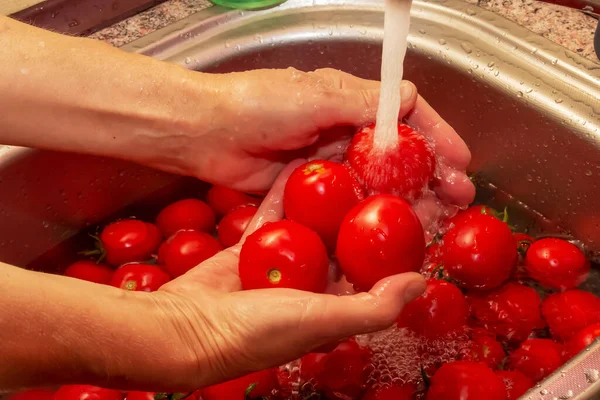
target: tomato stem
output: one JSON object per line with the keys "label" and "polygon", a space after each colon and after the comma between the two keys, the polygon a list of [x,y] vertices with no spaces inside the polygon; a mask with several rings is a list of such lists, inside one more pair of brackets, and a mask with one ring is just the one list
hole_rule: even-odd
{"label": "tomato stem", "polygon": [[267,275],[270,283],[275,284],[279,284],[282,278],[282,276],[281,271],[280,271],[277,269],[272,269],[267,272]]}

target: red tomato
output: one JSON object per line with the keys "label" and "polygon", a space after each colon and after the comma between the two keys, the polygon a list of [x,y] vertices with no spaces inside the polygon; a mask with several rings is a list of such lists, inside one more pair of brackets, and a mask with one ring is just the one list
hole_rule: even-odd
{"label": "red tomato", "polygon": [[109,268],[108,266],[91,261],[85,260],[79,261],[72,264],[65,270],[64,275],[75,278],[101,284],[109,284],[114,272],[113,269]]}
{"label": "red tomato", "polygon": [[480,329],[475,329],[472,335],[472,339],[468,348],[461,353],[461,359],[476,362],[482,362],[495,371],[505,358],[506,354],[502,346],[491,334],[484,330]]}
{"label": "red tomato", "polygon": [[567,341],[578,332],[588,326],[596,323],[600,323],[600,298],[589,292],[585,292],[577,289],[573,289],[562,293],[558,293],[550,295],[543,301],[541,310],[543,316],[546,320],[554,337],[562,341]]}
{"label": "red tomato", "polygon": [[457,361],[445,364],[434,374],[425,400],[506,400],[506,390],[502,381],[484,363],[480,363],[468,361]]}
{"label": "red tomato", "polygon": [[533,243],[534,242],[534,238],[524,233],[514,233],[513,236],[517,245],[517,249],[520,253],[525,254],[532,242]]}
{"label": "red tomato", "polygon": [[468,312],[468,306],[464,295],[457,287],[447,281],[434,279],[428,279],[425,292],[422,295],[405,306],[398,318],[398,326],[407,328],[418,334],[431,338],[439,338],[451,332],[454,332],[464,328],[467,324]]}
{"label": "red tomato", "polygon": [[338,238],[336,252],[340,266],[348,281],[359,291],[368,291],[378,281],[389,276],[406,272],[418,272],[423,263],[425,254],[425,243],[423,230],[420,221],[407,202],[392,195],[382,194],[372,196],[362,201],[347,214],[342,223]]}
{"label": "red tomato", "polygon": [[451,227],[464,224],[466,222],[471,220],[475,216],[483,214],[491,216],[495,216],[498,212],[492,208],[485,205],[475,205],[471,206],[465,210],[458,212],[457,214],[446,221],[445,225]]}
{"label": "red tomato", "polygon": [[223,249],[220,243],[213,237],[207,233],[189,230],[182,230],[177,232],[164,242],[159,249],[159,263],[163,264],[168,273],[174,278],[182,275],[202,262],[218,253]]}
{"label": "red tomato", "polygon": [[227,188],[219,185],[215,185],[208,191],[206,201],[219,217],[223,216],[240,207],[250,205],[257,207],[261,204],[261,200],[236,190]]}
{"label": "red tomato", "polygon": [[244,290],[265,288],[290,288],[321,293],[326,289],[329,267],[329,261],[325,246],[317,234],[308,228],[295,222],[287,220],[282,220],[277,222],[267,223],[246,238],[240,253],[239,270],[240,279]]}
{"label": "red tomato", "polygon": [[302,224],[315,231],[322,239],[328,248],[333,251],[335,247],[340,226],[345,216],[360,200],[361,194],[356,192],[357,183],[346,166],[329,161],[317,160],[305,164],[297,168],[291,175],[286,183],[284,195],[284,207],[286,218]]}
{"label": "red tomato", "polygon": [[249,224],[259,208],[252,206],[244,206],[232,211],[223,217],[217,228],[219,240],[224,247],[230,247],[238,244]]}
{"label": "red tomato", "polygon": [[367,126],[355,134],[345,154],[345,159],[359,182],[367,191],[369,195],[384,193],[395,195],[410,201],[420,198],[424,190],[433,178],[436,167],[435,155],[431,146],[424,136],[416,132],[410,126],[398,123],[398,146],[379,149],[374,147],[374,125]]}
{"label": "red tomato", "polygon": [[153,253],[157,250],[161,240],[161,236],[158,229],[155,225],[134,219],[126,219],[112,223],[105,227],[100,236],[100,240],[103,248],[106,253],[106,262],[112,265],[117,266],[125,263],[132,262],[147,261]]}
{"label": "red tomato", "polygon": [[508,371],[500,370],[495,372],[498,377],[501,378],[506,388],[507,400],[517,400],[530,389],[536,384],[531,378],[518,371]]}
{"label": "red tomato", "polygon": [[170,281],[170,276],[160,268],[156,266],[140,263],[130,263],[120,267],[115,271],[110,283],[112,286],[131,291],[139,291],[152,292],[157,290],[163,285]]}
{"label": "red tomato", "polygon": [[230,381],[204,388],[202,392],[204,400],[236,400],[257,399],[262,397],[271,395],[272,392],[277,389],[277,378],[274,369],[269,369],[256,372]]}
{"label": "red tomato", "polygon": [[361,400],[414,400],[414,395],[417,390],[413,385],[407,384],[405,385],[393,385],[382,387],[377,389],[371,388],[366,391]]}
{"label": "red tomato", "polygon": [[302,358],[301,365],[301,376],[306,381],[311,381],[317,390],[323,391],[328,398],[354,398],[358,396],[362,393],[368,373],[367,368],[371,360],[371,353],[369,349],[359,346],[355,340],[351,339],[339,344],[333,351],[325,354],[319,353],[312,353]]}
{"label": "red tomato", "polygon": [[565,343],[564,350],[564,361],[567,361],[575,356],[591,344],[592,344],[596,337],[600,337],[600,323],[596,323],[585,328],[580,331],[573,336]]}
{"label": "red tomato", "polygon": [[460,286],[471,289],[491,289],[499,286],[509,278],[517,262],[517,254],[515,241],[507,224],[494,217],[486,215],[475,215],[472,219],[455,226],[445,234],[441,248],[441,260],[448,275],[458,282]]}
{"label": "red tomato", "polygon": [[154,392],[131,391],[127,393],[125,400],[154,400],[155,392]]}
{"label": "red tomato", "polygon": [[426,249],[426,262],[432,263],[437,265],[440,259],[440,247],[441,247],[439,242],[437,242],[430,244]]}
{"label": "red tomato", "polygon": [[515,343],[521,342],[529,337],[533,330],[542,329],[545,325],[540,313],[540,307],[541,301],[538,293],[532,288],[516,283],[511,282],[499,288],[488,292],[467,293],[467,299],[475,326],[481,326],[487,330],[495,333],[499,338]]}
{"label": "red tomato", "polygon": [[551,288],[563,290],[573,288],[578,286],[586,280],[590,271],[590,264],[580,249],[576,246],[565,240],[554,238],[547,238],[536,241],[530,245],[525,258],[525,268],[530,277],[538,281],[543,285]]}
{"label": "red tomato", "polygon": [[54,400],[123,400],[123,394],[117,390],[106,389],[94,386],[86,385],[63,385],[54,393]]}
{"label": "red tomato", "polygon": [[180,230],[194,230],[211,233],[215,227],[215,215],[211,207],[202,201],[195,199],[184,199],[173,203],[164,208],[158,215],[156,219],[156,224],[165,238],[172,236],[176,232]]}
{"label": "red tomato", "polygon": [[52,400],[54,395],[54,391],[43,389],[30,389],[13,394],[9,396],[7,400]]}
{"label": "red tomato", "polygon": [[507,369],[512,370],[516,370],[521,372],[536,382],[540,381],[560,367],[562,364],[562,345],[549,339],[529,339],[522,343],[520,347],[508,356],[507,361]]}

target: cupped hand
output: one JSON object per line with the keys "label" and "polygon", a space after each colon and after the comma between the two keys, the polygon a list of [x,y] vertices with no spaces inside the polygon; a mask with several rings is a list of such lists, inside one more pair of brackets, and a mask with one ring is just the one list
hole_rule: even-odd
{"label": "cupped hand", "polygon": [[[194,368],[190,368],[170,379],[171,385],[183,389],[194,389],[239,376],[254,371],[283,364],[299,357],[316,348],[354,335],[381,330],[392,325],[406,302],[410,301],[424,292],[425,282],[420,275],[412,273],[390,277],[381,281],[369,292],[346,296],[312,293],[289,289],[270,289],[242,291],[238,273],[238,256],[241,245],[237,245],[218,254],[177,279],[167,284],[155,293],[157,303],[168,315],[178,337],[170,339],[180,341],[183,355],[192,356]],[[287,176],[301,163],[297,161],[290,164],[279,176],[247,230],[246,236],[266,222],[283,218],[282,198]]]}

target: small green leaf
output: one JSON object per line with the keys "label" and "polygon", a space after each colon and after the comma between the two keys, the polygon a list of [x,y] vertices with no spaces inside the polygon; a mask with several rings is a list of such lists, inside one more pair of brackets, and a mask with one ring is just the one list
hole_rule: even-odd
{"label": "small green leaf", "polygon": [[248,398],[251,392],[257,387],[258,383],[259,382],[255,382],[251,384],[247,387],[247,388],[245,392],[245,397]]}
{"label": "small green leaf", "polygon": [[169,396],[167,393],[159,392],[160,393],[156,393],[154,397],[155,400],[167,400]]}

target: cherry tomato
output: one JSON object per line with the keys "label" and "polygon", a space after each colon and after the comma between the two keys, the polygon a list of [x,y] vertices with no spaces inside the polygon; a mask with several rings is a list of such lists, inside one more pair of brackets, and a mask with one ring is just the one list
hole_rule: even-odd
{"label": "cherry tomato", "polygon": [[514,239],[517,244],[517,249],[520,254],[526,254],[527,250],[528,250],[530,245],[534,242],[534,238],[524,233],[514,233],[513,236]]}
{"label": "cherry tomato", "polygon": [[549,339],[536,339],[529,339],[522,343],[519,348],[509,355],[507,359],[507,369],[519,371],[536,382],[540,381],[560,367],[562,364],[562,345]]}
{"label": "cherry tomato", "polygon": [[362,201],[347,214],[342,223],[338,238],[336,251],[339,264],[347,279],[358,291],[368,291],[378,281],[389,276],[405,272],[418,272],[423,263],[425,254],[425,242],[423,230],[420,222],[408,203],[400,198],[389,194],[382,194],[369,197]]}
{"label": "cherry tomato", "polygon": [[204,400],[235,400],[258,399],[264,396],[269,396],[278,387],[276,374],[273,369],[262,370],[230,381],[204,388],[202,392]]}
{"label": "cherry tomato", "polygon": [[430,244],[426,249],[426,256],[425,258],[427,263],[437,264],[440,260],[441,255],[440,254],[440,248],[441,246],[439,242],[437,242]]}
{"label": "cherry tomato", "polygon": [[312,383],[317,390],[323,391],[328,398],[356,398],[362,393],[368,373],[367,367],[370,363],[372,355],[369,349],[364,347],[359,346],[355,340],[351,339],[341,343],[331,352],[325,354],[321,353],[311,353],[301,359],[301,376],[304,380]]}
{"label": "cherry tomato", "polygon": [[563,290],[573,288],[578,286],[586,280],[590,271],[590,263],[578,247],[565,240],[554,238],[547,238],[536,241],[530,245],[525,258],[525,268],[530,277],[536,280],[547,287]]}
{"label": "cherry tomato", "polygon": [[130,263],[120,267],[115,271],[110,283],[112,286],[131,291],[139,291],[152,292],[157,290],[163,285],[170,281],[170,276],[159,267],[152,265],[140,263]]}
{"label": "cherry tomato", "polygon": [[108,266],[91,261],[85,260],[79,261],[72,264],[65,270],[64,275],[67,276],[101,284],[109,284],[114,272],[113,269],[109,268]]}
{"label": "cherry tomato", "polygon": [[10,395],[7,400],[52,400],[54,395],[53,391],[45,389],[29,389],[31,390],[26,390]]}
{"label": "cherry tomato", "polygon": [[464,328],[467,324],[468,312],[468,306],[464,295],[457,287],[447,281],[434,279],[428,279],[425,292],[422,295],[405,306],[398,318],[398,326],[407,328],[418,334],[431,338],[440,338],[448,333],[457,331]]}
{"label": "cherry tomato", "polygon": [[410,201],[420,198],[424,190],[433,178],[436,167],[435,155],[431,146],[425,137],[407,125],[398,123],[398,145],[394,147],[387,147],[383,149],[374,148],[374,135],[375,125],[367,126],[355,134],[345,154],[345,159],[359,182],[367,191],[369,195],[385,193],[395,195]]}
{"label": "cherry tomato", "polygon": [[155,225],[134,219],[126,219],[112,223],[105,227],[100,236],[101,243],[106,255],[106,262],[112,265],[117,266],[125,263],[132,262],[147,261],[150,257],[159,247],[161,240],[161,236],[158,229]]}
{"label": "cherry tomato", "polygon": [[267,223],[246,238],[240,253],[239,270],[240,279],[244,290],[264,288],[290,288],[321,293],[326,289],[329,269],[329,261],[325,246],[317,234],[308,228],[295,222],[287,220],[282,220],[277,222]]}
{"label": "cherry tomato", "polygon": [[475,205],[469,207],[465,210],[459,212],[454,216],[448,219],[445,224],[446,226],[451,227],[464,224],[465,222],[470,221],[474,217],[483,214],[491,216],[497,215],[497,211],[492,208],[485,205]]}
{"label": "cherry tomato", "polygon": [[120,391],[108,389],[87,385],[63,385],[54,393],[54,400],[123,400],[123,395]]}
{"label": "cherry tomato", "polygon": [[467,361],[456,361],[445,364],[433,375],[426,400],[506,400],[506,390],[501,379],[494,374],[494,372],[483,363]]}
{"label": "cherry tomato", "polygon": [[346,166],[329,161],[321,160],[315,160],[298,167],[291,175],[286,183],[284,195],[284,207],[286,218],[292,220],[308,227],[320,235],[329,250],[334,251],[340,226],[345,216],[360,200],[362,196],[356,191],[357,183]]}
{"label": "cherry tomato", "polygon": [[174,278],[182,275],[202,262],[218,253],[223,249],[220,243],[213,237],[207,233],[189,230],[182,230],[177,232],[164,242],[159,249],[159,263],[163,264],[167,272]]}
{"label": "cherry tomato", "polygon": [[184,199],[173,203],[161,210],[156,219],[156,224],[165,238],[172,236],[176,232],[180,230],[194,230],[211,233],[215,227],[215,215],[210,206],[202,201],[195,199]]}
{"label": "cherry tomato", "polygon": [[255,197],[250,196],[242,192],[219,185],[215,185],[208,191],[206,200],[210,206],[215,212],[217,216],[221,217],[240,207],[249,205],[257,207],[261,204],[261,200]]}
{"label": "cherry tomato", "polygon": [[448,275],[457,281],[460,286],[471,289],[491,289],[499,286],[509,278],[517,262],[517,253],[515,241],[507,224],[494,217],[482,214],[473,216],[473,218],[461,224],[456,225],[445,234],[441,248],[441,260]]}
{"label": "cherry tomato", "polygon": [[536,384],[531,378],[518,371],[511,371],[499,370],[495,372],[498,377],[501,378],[506,388],[507,400],[517,400],[530,389]]}
{"label": "cherry tomato", "polygon": [[541,310],[543,316],[546,320],[554,337],[562,341],[567,341],[578,332],[588,326],[596,323],[600,323],[600,298],[589,292],[585,292],[577,289],[573,289],[562,293],[558,293],[550,295],[543,301]]}
{"label": "cherry tomato", "polygon": [[363,396],[362,400],[414,400],[414,395],[417,390],[414,386],[409,384],[403,385],[395,384],[397,385],[384,386],[376,389],[372,388],[368,389]]}
{"label": "cherry tomato", "polygon": [[238,244],[252,219],[259,208],[252,206],[244,206],[232,211],[223,217],[217,228],[219,240],[224,247],[230,247]]}
{"label": "cherry tomato", "polygon": [[573,336],[565,343],[564,350],[564,361],[568,361],[579,353],[591,344],[592,344],[596,337],[600,337],[600,323],[596,323],[586,327],[577,333]]}
{"label": "cherry tomato", "polygon": [[516,343],[526,340],[534,330],[544,328],[545,324],[541,317],[540,310],[541,299],[535,289],[516,283],[511,282],[499,288],[488,292],[475,292],[467,294],[467,300],[469,304],[474,324],[494,333],[501,339]]}
{"label": "cherry tomato", "polygon": [[129,391],[131,392],[128,392],[125,398],[125,400],[154,400],[155,392]]}
{"label": "cherry tomato", "polygon": [[472,339],[469,344],[468,348],[461,352],[461,359],[476,362],[482,362],[492,369],[496,370],[505,358],[506,354],[501,344],[488,332],[482,329],[475,329],[472,335]]}

